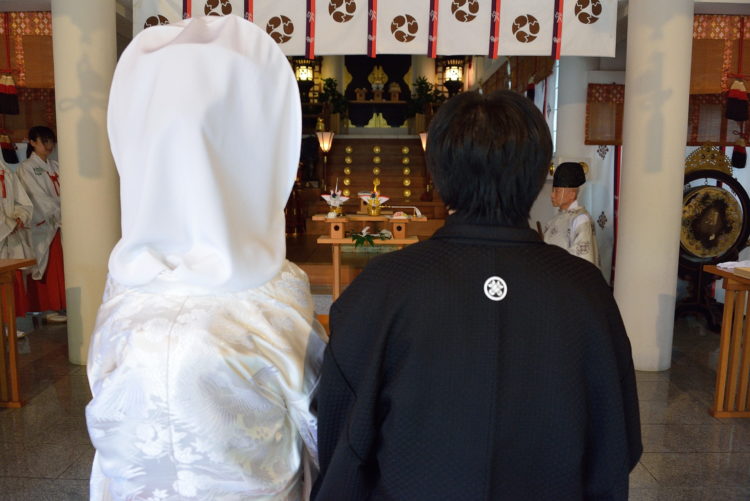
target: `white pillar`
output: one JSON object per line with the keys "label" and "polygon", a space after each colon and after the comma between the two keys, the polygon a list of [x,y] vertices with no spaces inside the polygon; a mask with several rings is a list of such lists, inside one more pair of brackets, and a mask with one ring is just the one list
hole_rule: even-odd
{"label": "white pillar", "polygon": [[69,358],[72,363],[84,364],[97,310],[100,304],[107,270],[108,255],[119,237],[119,200],[117,176],[109,148],[106,129],[106,112],[109,90],[116,60],[115,0],[52,0],[54,73],[56,96],[58,150],[61,172],[61,195],[62,231],[67,302]]}
{"label": "white pillar", "polygon": [[675,306],[686,132],[687,123],[693,22],[693,0],[629,0],[623,144],[623,164],[621,178],[619,225],[615,282],[615,293],[632,345],[636,369],[643,370],[665,370],[670,367]]}

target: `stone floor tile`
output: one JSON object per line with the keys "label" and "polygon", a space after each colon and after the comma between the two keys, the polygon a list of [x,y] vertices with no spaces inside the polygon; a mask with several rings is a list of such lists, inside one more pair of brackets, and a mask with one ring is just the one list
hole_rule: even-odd
{"label": "stone floor tile", "polygon": [[667,400],[648,400],[639,402],[641,420],[642,424],[717,424],[718,420],[709,415],[707,406],[686,393],[678,393],[671,395]]}
{"label": "stone floor tile", "polygon": [[703,487],[653,487],[651,488],[636,488],[630,489],[628,501],[702,501],[705,495]]}
{"label": "stone floor tile", "polygon": [[0,501],[84,501],[89,499],[89,489],[87,480],[57,479],[53,480],[36,478],[0,477]]}
{"label": "stone floor tile", "polygon": [[630,474],[629,481],[630,489],[637,488],[653,488],[658,487],[658,483],[654,477],[649,473],[643,465],[639,462]]}
{"label": "stone floor tile", "polygon": [[719,485],[723,488],[741,488],[750,485],[750,454],[740,453],[644,453],[641,459],[641,463],[657,481],[660,487],[677,487],[681,488]]}
{"label": "stone floor tile", "polygon": [[642,438],[644,446],[644,452],[730,452],[737,449],[733,449],[733,442],[737,440],[738,432],[730,428],[717,423],[708,425],[676,424],[642,424]]}
{"label": "stone floor tile", "polygon": [[89,480],[95,451],[94,447],[89,445],[83,452],[60,476],[60,478],[67,479]]}
{"label": "stone floor tile", "polygon": [[673,388],[669,380],[642,380],[637,382],[637,386],[638,398],[640,402],[655,400],[661,401],[668,400],[671,395],[675,395],[680,391],[675,388]]}
{"label": "stone floor tile", "polygon": [[0,477],[28,477],[53,479],[58,477],[75,462],[84,451],[86,446],[78,446],[74,448],[63,444],[43,444],[33,445],[0,443],[0,455],[3,459],[0,463]]}

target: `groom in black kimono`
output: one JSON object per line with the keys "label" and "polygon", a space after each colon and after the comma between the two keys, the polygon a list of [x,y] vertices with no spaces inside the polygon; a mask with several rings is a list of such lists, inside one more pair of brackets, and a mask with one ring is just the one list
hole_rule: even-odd
{"label": "groom in black kimono", "polygon": [[541,114],[527,98],[505,90],[485,96],[470,91],[454,97],[442,106],[430,126],[426,160],[441,198],[454,213],[430,239],[373,260],[331,308],[331,334],[318,395],[320,474],[313,493],[316,500],[529,500],[628,499],[628,476],[642,453],[636,386],[630,344],[613,297],[597,267],[541,240],[528,226],[529,211],[543,184],[553,151],[549,131]]}

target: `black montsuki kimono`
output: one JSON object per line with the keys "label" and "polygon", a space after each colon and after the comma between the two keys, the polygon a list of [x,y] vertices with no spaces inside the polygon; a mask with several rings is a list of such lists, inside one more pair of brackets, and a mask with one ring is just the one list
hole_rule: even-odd
{"label": "black montsuki kimono", "polygon": [[544,244],[533,230],[468,224],[453,216],[428,240],[374,260],[332,306],[331,314],[331,342],[327,349],[318,397],[320,474],[314,490],[315,500],[522,500],[627,499],[628,476],[642,453],[637,395],[630,345],[611,292],[596,267],[558,247]]}

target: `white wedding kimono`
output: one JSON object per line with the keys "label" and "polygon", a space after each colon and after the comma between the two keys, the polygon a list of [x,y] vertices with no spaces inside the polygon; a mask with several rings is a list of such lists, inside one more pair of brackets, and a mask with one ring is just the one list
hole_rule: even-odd
{"label": "white wedding kimono", "polygon": [[547,223],[544,229],[544,242],[559,246],[567,250],[571,254],[587,260],[598,266],[599,262],[598,250],[593,220],[585,208],[579,205],[575,200],[566,210],[559,210],[557,215]]}
{"label": "white wedding kimono", "polygon": [[32,216],[33,207],[30,200],[16,175],[0,162],[0,259],[18,259],[34,257],[28,238],[28,232],[17,228],[17,218],[26,226],[29,226]]}
{"label": "white wedding kimono", "polygon": [[309,407],[316,386],[323,354],[325,333],[315,320],[307,277],[296,265],[286,262],[276,278],[260,287],[241,292],[204,296],[163,295],[120,286],[110,278],[98,316],[88,363],[88,374],[94,398],[85,410],[91,439],[97,451],[91,475],[91,500],[118,499],[157,500],[209,499],[220,500],[300,500],[303,496],[303,445],[311,458],[317,458],[317,422]]}
{"label": "white wedding kimono", "polygon": [[89,349],[88,374],[93,398],[86,410],[89,432],[96,451],[90,482],[91,500],[305,500],[312,476],[302,473],[317,460],[316,416],[309,406],[318,381],[325,335],[315,319],[307,275],[285,259],[284,208],[296,175],[301,137],[301,109],[297,84],[286,57],[266,32],[238,16],[202,17],[140,31],[121,56],[113,78],[108,109],[108,130],[113,156],[120,176],[122,237],[110,254],[108,283]]}
{"label": "white wedding kimono", "polygon": [[26,230],[33,250],[33,257],[38,261],[32,268],[32,279],[39,280],[44,276],[48,261],[50,245],[61,223],[60,204],[59,166],[56,161],[49,159],[45,162],[35,152],[18,167],[16,173],[33,205],[33,216]]}

